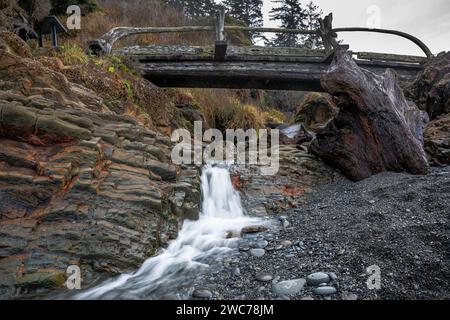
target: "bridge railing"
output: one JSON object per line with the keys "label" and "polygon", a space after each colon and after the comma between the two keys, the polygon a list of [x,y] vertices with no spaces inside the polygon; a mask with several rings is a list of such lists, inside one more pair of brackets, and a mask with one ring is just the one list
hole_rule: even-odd
{"label": "bridge railing", "polygon": [[[418,46],[425,54],[427,58],[431,58],[432,54],[429,48],[419,39],[407,33],[395,30],[381,29],[374,29],[357,27],[343,28],[333,28],[332,23],[333,17],[331,13],[324,18],[320,20],[320,28],[315,30],[277,28],[255,27],[249,27],[230,25],[225,25],[225,10],[222,9],[217,12],[216,22],[214,26],[193,26],[171,27],[117,27],[112,29],[100,38],[89,43],[89,51],[95,54],[100,55],[110,54],[116,42],[126,37],[134,35],[154,33],[173,33],[196,32],[215,32],[216,36],[214,56],[216,60],[224,60],[226,57],[227,45],[226,32],[239,31],[244,31],[262,33],[287,33],[292,34],[315,35],[322,38],[327,57],[335,50],[340,47],[337,41],[337,33],[342,32],[371,32],[396,35],[408,39]],[[397,55],[378,54],[378,57],[390,58],[394,60],[399,57],[405,57],[401,61],[413,62],[417,62],[421,61],[420,57],[403,56]],[[369,57],[366,53],[366,58]]]}

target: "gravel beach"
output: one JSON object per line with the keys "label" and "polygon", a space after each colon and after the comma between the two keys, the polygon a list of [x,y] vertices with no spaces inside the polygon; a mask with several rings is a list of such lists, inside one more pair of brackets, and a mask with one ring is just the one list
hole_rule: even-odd
{"label": "gravel beach", "polygon": [[[305,204],[273,216],[273,228],[264,232],[243,235],[238,248],[231,256],[225,258],[207,273],[197,279],[196,290],[209,290],[213,299],[361,299],[450,299],[450,226],[449,222],[450,206],[450,167],[436,168],[428,176],[415,176],[397,173],[383,173],[357,183],[342,180],[320,187],[307,196]],[[323,277],[320,284],[308,282],[308,276],[317,272],[325,273],[311,276]],[[374,273],[379,268],[379,289],[376,288],[375,274],[369,274],[367,268]]]}

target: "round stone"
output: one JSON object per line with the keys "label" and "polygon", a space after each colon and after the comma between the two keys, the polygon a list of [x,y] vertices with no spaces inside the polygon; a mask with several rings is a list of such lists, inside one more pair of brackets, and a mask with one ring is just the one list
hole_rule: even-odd
{"label": "round stone", "polygon": [[330,282],[330,278],[329,275],[323,272],[318,272],[310,274],[306,278],[306,280],[309,286],[310,285],[315,286],[323,283],[327,283]]}
{"label": "round stone", "polygon": [[259,248],[257,249],[252,249],[250,250],[250,254],[255,257],[260,257],[264,256],[265,252],[265,250],[263,249],[259,249]]}
{"label": "round stone", "polygon": [[329,272],[328,274],[331,280],[333,281],[337,280],[337,275],[333,272]]}
{"label": "round stone", "polygon": [[337,292],[336,288],[329,286],[323,286],[321,287],[315,288],[313,291],[314,294],[319,295],[323,295],[323,296],[327,295],[331,295],[336,293]]}
{"label": "round stone", "polygon": [[290,247],[292,244],[292,242],[288,240],[285,240],[281,242],[281,245],[285,247]]}
{"label": "round stone", "polygon": [[256,248],[264,249],[269,243],[267,240],[260,240],[256,242],[255,242],[253,246]]}
{"label": "round stone", "polygon": [[263,282],[268,282],[272,280],[273,279],[272,275],[269,274],[264,272],[263,272],[256,274],[255,279],[256,277],[256,280]]}
{"label": "round stone", "polygon": [[193,293],[193,297],[198,298],[208,298],[208,299],[212,297],[213,296],[212,292],[206,289],[202,289],[198,288],[200,289],[195,289]]}
{"label": "round stone", "polygon": [[342,295],[342,299],[345,300],[357,300],[358,298],[358,296],[356,294],[348,292],[343,292]]}
{"label": "round stone", "polygon": [[300,279],[296,279],[283,281],[273,284],[272,289],[273,293],[277,295],[278,296],[286,296],[293,295],[297,294],[303,290],[304,286],[306,283],[305,279],[301,278]]}

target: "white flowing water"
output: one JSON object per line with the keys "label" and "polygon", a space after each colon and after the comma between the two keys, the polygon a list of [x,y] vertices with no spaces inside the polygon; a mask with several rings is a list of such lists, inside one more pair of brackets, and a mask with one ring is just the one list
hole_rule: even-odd
{"label": "white flowing water", "polygon": [[147,259],[138,271],[132,274],[124,274],[113,280],[109,280],[98,286],[76,295],[76,299],[139,299],[188,298],[192,288],[192,284],[198,274],[203,271],[208,271],[208,266],[237,246],[238,238],[227,239],[226,235],[230,232],[239,233],[243,227],[259,223],[261,220],[245,216],[241,204],[239,193],[233,189],[228,169],[208,166],[203,169],[201,180],[202,195],[203,195],[202,209],[198,221],[185,221],[176,239],[169,243],[168,247],[157,256]]}

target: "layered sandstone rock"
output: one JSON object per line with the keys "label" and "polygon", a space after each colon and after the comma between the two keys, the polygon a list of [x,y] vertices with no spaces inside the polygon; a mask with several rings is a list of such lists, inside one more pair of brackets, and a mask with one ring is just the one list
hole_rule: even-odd
{"label": "layered sandstone rock", "polygon": [[0,299],[45,293],[48,288],[63,288],[66,277],[66,270],[69,265],[79,265],[82,273],[82,284],[84,288],[97,279],[135,270],[163,244],[176,235],[180,222],[186,217],[195,218],[200,198],[198,172],[196,168],[186,168],[182,172],[170,162],[171,142],[167,137],[146,127],[131,116],[114,113],[105,104],[105,99],[93,90],[69,81],[64,74],[21,52],[4,41],[0,53]]}

